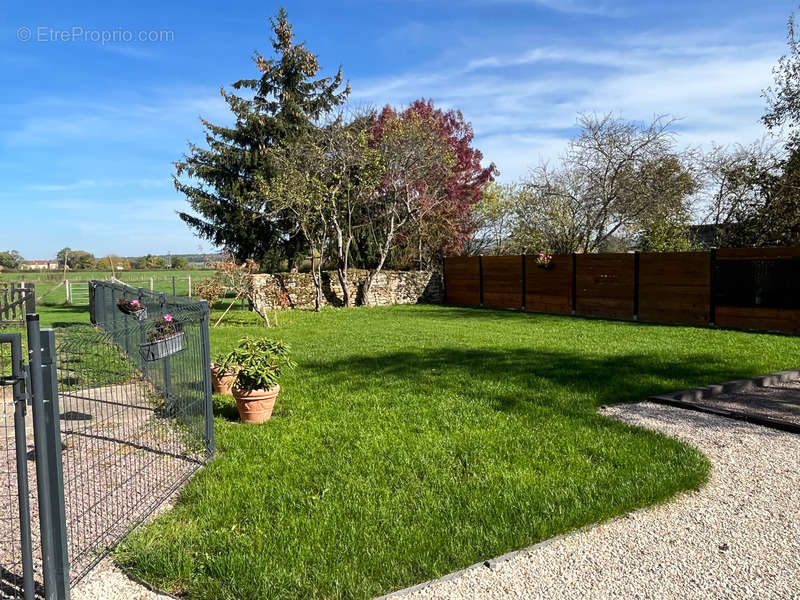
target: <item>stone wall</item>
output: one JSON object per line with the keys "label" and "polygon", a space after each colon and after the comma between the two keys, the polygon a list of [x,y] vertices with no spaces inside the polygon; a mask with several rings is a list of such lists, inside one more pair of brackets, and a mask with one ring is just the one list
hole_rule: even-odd
{"label": "stone wall", "polygon": [[[441,303],[443,299],[443,289],[441,276],[438,272],[416,271],[383,271],[374,278],[370,293],[371,305],[382,305],[428,303]],[[314,285],[311,273],[280,273],[278,274],[258,274],[253,276],[254,285],[258,288],[263,288],[270,279],[287,293],[291,308],[314,308]],[[336,271],[323,271],[323,300],[325,305],[338,307],[343,305],[341,290]],[[357,305],[365,304],[361,295],[362,286],[367,274],[366,270],[349,270],[350,295],[352,302]],[[273,300],[268,293],[259,295],[260,309],[271,310],[275,308]]]}

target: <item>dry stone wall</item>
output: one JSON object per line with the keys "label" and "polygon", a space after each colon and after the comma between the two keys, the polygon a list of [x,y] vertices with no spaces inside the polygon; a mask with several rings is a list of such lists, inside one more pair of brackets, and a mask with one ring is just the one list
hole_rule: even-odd
{"label": "dry stone wall", "polygon": [[[443,302],[443,287],[440,273],[425,271],[383,271],[374,278],[370,293],[370,304],[381,306],[398,304],[439,303]],[[273,282],[286,292],[291,308],[314,308],[314,286],[311,273],[279,273],[253,275],[253,284],[258,288],[262,288]],[[343,306],[341,288],[335,271],[324,271],[323,276],[323,299],[326,306]],[[367,270],[349,270],[350,296],[356,305],[366,304],[360,294],[367,275]],[[260,309],[269,310],[276,308],[274,300],[267,294],[259,295]]]}

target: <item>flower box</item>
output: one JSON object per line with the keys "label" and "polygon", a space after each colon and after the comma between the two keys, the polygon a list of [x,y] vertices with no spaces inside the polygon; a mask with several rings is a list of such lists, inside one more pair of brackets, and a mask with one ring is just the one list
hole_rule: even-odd
{"label": "flower box", "polygon": [[153,340],[140,345],[140,353],[144,361],[153,361],[165,358],[183,350],[185,332],[181,331],[164,338]]}
{"label": "flower box", "polygon": [[125,314],[130,316],[139,321],[147,320],[147,308],[137,299],[129,300],[126,298],[120,298],[117,304],[118,309]]}

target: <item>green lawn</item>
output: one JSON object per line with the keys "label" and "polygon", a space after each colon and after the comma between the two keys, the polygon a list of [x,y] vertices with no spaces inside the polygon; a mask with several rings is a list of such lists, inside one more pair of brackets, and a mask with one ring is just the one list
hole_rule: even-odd
{"label": "green lawn", "polygon": [[[150,288],[150,278],[153,278],[153,287],[155,291],[172,294],[172,278],[175,277],[175,291],[177,295],[188,295],[188,277],[191,277],[193,286],[204,278],[212,276],[216,271],[194,269],[196,270],[133,270],[118,272],[114,276],[134,287]],[[55,306],[65,303],[66,298],[64,286],[59,286],[65,277],[63,272],[31,272],[0,273],[0,282],[18,282],[23,281],[35,283],[36,289],[36,295],[42,299],[36,306],[48,305]],[[107,271],[67,271],[66,278],[73,282],[84,282],[94,279],[108,279],[111,274]]]}
{"label": "green lawn", "polygon": [[285,378],[275,415],[265,426],[244,426],[230,420],[236,409],[219,397],[216,427],[218,457],[186,486],[176,507],[129,537],[116,552],[117,560],[133,574],[174,593],[202,599],[321,598],[368,598],[437,576],[569,530],[669,498],[678,491],[700,486],[707,476],[708,463],[697,451],[663,436],[635,429],[595,414],[599,405],[640,400],[651,394],[794,367],[798,364],[797,339],[791,337],[430,306],[282,313],[280,327],[270,330],[253,325],[252,315],[236,312],[226,326],[211,331],[215,351],[226,351],[244,334],[262,334],[290,341],[300,367]]}

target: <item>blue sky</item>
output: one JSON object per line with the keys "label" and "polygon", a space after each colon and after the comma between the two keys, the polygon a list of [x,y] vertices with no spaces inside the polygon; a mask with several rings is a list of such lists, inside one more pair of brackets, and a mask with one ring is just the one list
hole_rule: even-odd
{"label": "blue sky", "polygon": [[[765,106],[759,92],[771,82],[770,70],[784,50],[786,19],[795,6],[791,1],[690,1],[656,2],[568,0],[332,0],[316,2],[298,0],[285,3],[299,39],[306,40],[329,74],[341,64],[353,88],[353,104],[404,104],[420,97],[432,98],[439,106],[460,108],[475,127],[477,147],[500,168],[502,181],[514,181],[541,160],[556,160],[572,131],[577,111],[614,111],[629,119],[646,119],[659,112],[677,116],[680,145],[747,143],[764,134],[759,119]],[[174,213],[186,205],[171,185],[172,162],[181,157],[189,141],[203,141],[199,115],[220,123],[228,118],[218,89],[255,72],[250,57],[255,49],[269,52],[267,19],[281,4],[242,2],[82,2],[78,3],[6,2],[0,8],[0,66],[3,78],[0,101],[0,249],[15,248],[28,258],[50,258],[63,246],[87,249],[97,255],[192,252],[209,244],[195,238]],[[102,35],[118,38],[103,44]],[[142,33],[154,41],[135,39]]]}

